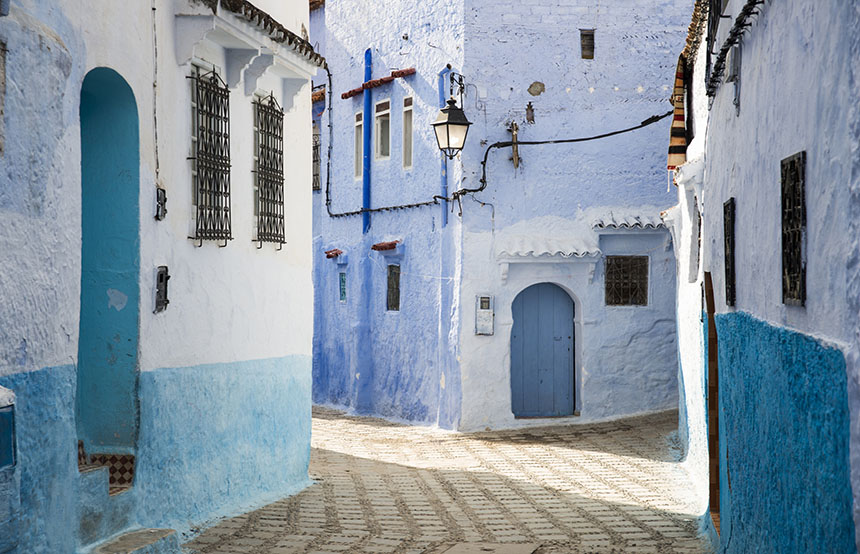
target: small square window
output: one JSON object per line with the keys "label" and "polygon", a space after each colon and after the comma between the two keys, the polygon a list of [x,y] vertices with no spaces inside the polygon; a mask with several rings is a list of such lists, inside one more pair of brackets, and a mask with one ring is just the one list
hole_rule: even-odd
{"label": "small square window", "polygon": [[648,305],[648,256],[606,256],[605,261],[605,304],[610,305]]}
{"label": "small square window", "polygon": [[400,265],[388,265],[387,298],[387,311],[400,311]]}
{"label": "small square window", "polygon": [[581,59],[594,59],[595,37],[595,31],[592,29],[580,29],[581,49]]}

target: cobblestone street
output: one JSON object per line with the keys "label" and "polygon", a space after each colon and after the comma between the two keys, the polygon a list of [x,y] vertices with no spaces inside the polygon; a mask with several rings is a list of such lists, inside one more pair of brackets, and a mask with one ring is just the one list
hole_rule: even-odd
{"label": "cobblestone street", "polygon": [[279,501],[253,512],[224,521],[184,546],[194,553],[420,553],[467,552],[459,543],[481,543],[493,553],[492,545],[519,543],[520,547],[509,552],[565,553],[576,552],[705,552],[708,546],[696,537],[696,521],[685,474],[674,461],[669,435],[676,427],[677,414],[669,413],[588,426],[561,426],[527,430],[469,434],[458,434],[428,428],[412,427],[315,408],[310,473],[317,483],[296,496]]}

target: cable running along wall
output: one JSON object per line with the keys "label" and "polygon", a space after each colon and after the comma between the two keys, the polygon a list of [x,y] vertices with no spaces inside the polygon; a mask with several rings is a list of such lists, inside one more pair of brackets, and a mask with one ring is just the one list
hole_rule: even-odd
{"label": "cable running along wall", "polygon": [[[330,70],[325,66],[328,78],[328,119],[329,141],[327,151],[325,202],[328,215],[335,218],[341,217],[356,216],[366,213],[403,210],[433,205],[438,205],[440,200],[452,201],[457,200],[459,205],[462,196],[482,191],[487,187],[487,172],[486,167],[490,150],[507,147],[514,145],[513,141],[504,141],[493,143],[485,149],[481,164],[482,170],[481,185],[476,188],[464,188],[456,191],[449,197],[434,195],[431,200],[420,202],[356,210],[345,212],[336,212],[332,211],[331,186],[331,155],[333,146],[332,103],[332,78]],[[637,130],[657,122],[673,114],[673,109],[661,115],[654,115],[634,126],[623,129],[586,137],[537,141],[518,141],[517,144],[521,146],[576,143],[601,139]],[[462,215],[462,208],[460,204],[459,215]]]}

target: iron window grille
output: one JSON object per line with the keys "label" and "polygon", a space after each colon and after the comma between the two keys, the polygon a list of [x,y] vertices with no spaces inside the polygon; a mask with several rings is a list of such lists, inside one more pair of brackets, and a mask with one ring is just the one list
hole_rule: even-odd
{"label": "iron window grille", "polygon": [[274,96],[271,95],[254,100],[255,152],[255,205],[256,227],[255,239],[261,248],[264,241],[282,245],[285,241],[283,145],[284,141],[283,120],[283,111]]}
{"label": "iron window grille", "polygon": [[605,261],[605,305],[648,305],[648,256],[606,256]]}
{"label": "iron window grille", "polygon": [[781,161],[781,204],[782,222],[781,227],[782,249],[782,297],[785,304],[804,306],[806,298],[806,227],[805,182],[806,151],[796,154]]}
{"label": "iron window grille", "polygon": [[695,275],[691,276],[692,281],[694,281],[698,278],[699,270],[701,266],[702,246],[702,214],[698,207],[698,201],[695,199],[695,204],[697,212],[697,239],[696,256]]}
{"label": "iron window grille", "polygon": [[347,281],[345,272],[339,272],[339,301],[343,303],[347,301]]}
{"label": "iron window grille", "polygon": [[735,270],[735,198],[731,197],[724,204],[724,260],[726,305],[731,306],[735,306],[736,281]]}
{"label": "iron window grille", "polygon": [[201,246],[203,240],[223,240],[226,247],[226,240],[231,240],[230,164],[230,124],[229,89],[215,70],[203,73],[199,67],[193,66],[192,75],[188,77],[191,81],[192,105],[192,201],[194,205],[194,239],[200,240]]}
{"label": "iron window grille", "polygon": [[710,76],[712,69],[712,57],[715,55],[714,48],[722,10],[722,0],[708,0],[708,15],[707,24],[706,47],[706,82],[710,80]]}
{"label": "iron window grille", "polygon": [[312,142],[313,150],[313,173],[312,190],[317,191],[321,190],[321,138],[319,125],[315,123],[313,130]]}
{"label": "iron window grille", "polygon": [[400,265],[388,265],[387,298],[387,311],[399,311],[400,307]]}

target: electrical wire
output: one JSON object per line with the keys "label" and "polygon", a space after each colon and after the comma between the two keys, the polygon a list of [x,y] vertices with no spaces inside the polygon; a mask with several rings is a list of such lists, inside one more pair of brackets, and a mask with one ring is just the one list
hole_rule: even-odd
{"label": "electrical wire", "polygon": [[[582,137],[569,139],[556,139],[536,141],[516,141],[517,146],[528,145],[563,144],[583,142],[601,139],[629,132],[643,128],[659,121],[673,114],[675,110],[670,110],[664,114],[651,116],[637,125],[623,129],[586,137]],[[483,191],[487,186],[487,164],[490,151],[496,148],[502,148],[512,146],[516,143],[512,141],[501,141],[489,145],[485,150],[481,164],[482,166],[482,176],[480,180],[480,186],[476,188],[464,188],[454,192],[451,196],[451,200],[457,200],[460,205],[460,215],[462,215],[462,208],[460,202],[460,198],[467,194],[472,194]]]}
{"label": "electrical wire", "polygon": [[[331,159],[333,135],[332,115],[332,78],[331,73],[326,65],[325,69],[328,76],[328,93],[329,99],[328,114],[329,140],[327,158],[325,201],[328,215],[335,218],[342,217],[357,216],[364,213],[383,212],[411,209],[433,205],[438,205],[440,200],[457,201],[459,209],[458,215],[462,216],[462,196],[483,191],[487,186],[487,164],[489,152],[496,148],[502,148],[514,145],[514,141],[502,141],[491,144],[485,150],[481,164],[482,170],[481,185],[476,188],[464,188],[456,191],[449,197],[434,195],[431,200],[408,204],[394,205],[375,208],[364,208],[347,212],[333,212],[331,206]],[[623,129],[586,137],[567,139],[556,139],[537,141],[517,141],[518,145],[564,144],[591,141],[618,135],[643,128],[659,121],[673,114],[675,110],[670,110],[664,114],[651,116],[637,125]],[[487,202],[477,201],[483,205]]]}

